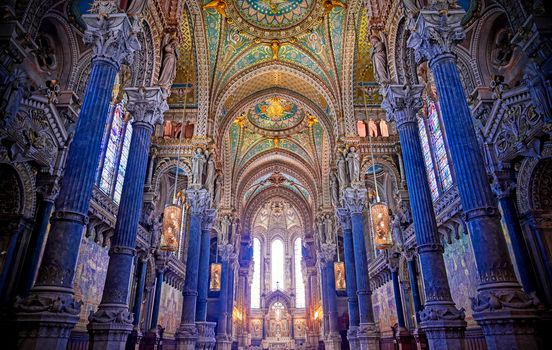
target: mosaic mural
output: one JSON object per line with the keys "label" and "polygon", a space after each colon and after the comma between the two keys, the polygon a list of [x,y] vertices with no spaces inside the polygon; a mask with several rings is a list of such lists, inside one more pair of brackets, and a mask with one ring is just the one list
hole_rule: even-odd
{"label": "mosaic mural", "polygon": [[464,308],[466,315],[466,321],[469,327],[477,325],[472,316],[471,302],[470,298],[476,294],[476,289],[479,283],[476,264],[469,235],[461,234],[460,240],[455,240],[450,244],[445,244],[444,259],[451,290],[452,299],[455,301],[457,308]]}
{"label": "mosaic mural", "polygon": [[295,126],[301,122],[304,116],[304,112],[298,110],[298,106],[294,103],[286,99],[278,97],[272,97],[257,104],[254,108],[254,114],[249,114],[249,121],[256,126],[262,129],[273,130],[283,130],[291,128]]}
{"label": "mosaic mural", "polygon": [[159,317],[159,324],[165,328],[165,335],[172,337],[176,331],[180,323],[180,319],[182,307],[182,292],[176,288],[164,283],[162,290],[161,297]]}
{"label": "mosaic mural", "polygon": [[390,332],[392,327],[397,321],[397,317],[395,305],[394,300],[394,295],[393,286],[391,280],[379,288],[375,289],[372,296],[374,315],[377,323],[379,321],[379,327],[381,332]]}
{"label": "mosaic mural", "polygon": [[96,311],[97,307],[100,303],[105,282],[109,260],[108,249],[94,242],[92,238],[83,237],[81,243],[79,256],[74,280],[75,298],[83,302],[77,326],[77,329],[85,331],[88,323],[88,317],[91,311]]}

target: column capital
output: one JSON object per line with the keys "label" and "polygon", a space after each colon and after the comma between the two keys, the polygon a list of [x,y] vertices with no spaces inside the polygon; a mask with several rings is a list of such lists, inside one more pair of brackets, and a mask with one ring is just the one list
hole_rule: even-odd
{"label": "column capital", "polygon": [[125,13],[116,13],[114,9],[107,9],[106,13],[90,14],[83,15],[82,19],[85,23],[87,28],[83,38],[84,42],[92,47],[93,53],[92,61],[104,61],[113,65],[118,69],[122,63],[132,64],[134,51],[142,49],[137,36],[139,29],[137,20],[133,25]]}
{"label": "column capital", "polygon": [[367,198],[367,189],[365,188],[349,187],[344,190],[344,196],[343,194],[344,203],[351,214],[362,214]]}
{"label": "column capital", "polygon": [[133,124],[138,123],[145,124],[152,128],[157,124],[161,124],[163,121],[163,113],[167,111],[169,107],[166,101],[166,97],[160,87],[142,87],[136,88],[126,88],[125,91],[129,97],[127,108],[132,115],[133,119]]}
{"label": "column capital", "polygon": [[321,245],[320,256],[321,262],[324,264],[329,263],[333,263],[336,255],[336,244],[334,243],[322,243]]}
{"label": "column capital", "polygon": [[384,96],[384,100],[381,107],[387,112],[387,119],[396,123],[397,128],[399,128],[406,123],[417,123],[417,113],[423,107],[422,94],[424,86],[420,84],[414,85],[390,85],[385,89]]}
{"label": "column capital", "polygon": [[210,208],[205,210],[202,221],[202,229],[210,231],[216,218],[217,213],[217,209]]}
{"label": "column capital", "polygon": [[418,64],[424,61],[433,61],[440,58],[452,55],[452,48],[455,43],[462,41],[465,37],[465,33],[462,24],[462,20],[466,12],[462,8],[458,7],[453,8],[445,5],[445,8],[434,8],[421,10],[410,36],[407,41],[407,47],[415,49],[415,58]]}
{"label": "column capital", "polygon": [[233,245],[229,244],[223,244],[218,246],[218,252],[221,257],[222,261],[227,262],[231,259],[234,253],[234,249]]}
{"label": "column capital", "polygon": [[42,200],[53,203],[59,193],[60,187],[60,177],[56,176],[45,175],[37,177],[37,192],[42,196]]}
{"label": "column capital", "polygon": [[336,211],[336,215],[337,217],[342,230],[350,230],[352,229],[351,222],[350,213],[348,209],[346,208],[337,208]]}
{"label": "column capital", "polygon": [[187,197],[186,195],[187,202],[190,207],[191,213],[193,215],[201,215],[205,211],[208,197],[208,192],[204,189],[195,189],[187,189],[186,191]]}

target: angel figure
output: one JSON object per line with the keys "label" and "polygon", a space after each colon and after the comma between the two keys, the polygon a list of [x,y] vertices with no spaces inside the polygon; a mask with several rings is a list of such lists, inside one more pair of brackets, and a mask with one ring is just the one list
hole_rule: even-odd
{"label": "angel figure", "polygon": [[203,10],[214,9],[224,18],[228,17],[227,16],[226,13],[226,9],[228,6],[226,0],[213,0],[203,6]]}
{"label": "angel figure", "polygon": [[167,88],[171,86],[176,76],[178,55],[178,41],[176,36],[172,34],[168,33],[164,36],[162,43],[163,57],[158,84],[163,87]]}
{"label": "angel figure", "polygon": [[323,2],[322,4],[325,10],[324,15],[325,16],[329,14],[335,7],[338,7],[347,8],[347,4],[341,2],[337,0],[323,0]]}

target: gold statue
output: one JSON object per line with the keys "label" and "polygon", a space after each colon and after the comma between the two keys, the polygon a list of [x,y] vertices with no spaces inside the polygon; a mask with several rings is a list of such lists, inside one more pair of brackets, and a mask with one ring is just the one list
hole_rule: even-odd
{"label": "gold statue", "polygon": [[226,13],[226,9],[228,5],[226,0],[213,0],[203,6],[203,10],[214,9],[224,18],[228,17],[227,16]]}
{"label": "gold statue", "polygon": [[345,9],[347,8],[347,4],[343,3],[338,0],[323,0],[322,5],[324,7],[325,11],[324,16],[328,15],[335,7],[341,7]]}

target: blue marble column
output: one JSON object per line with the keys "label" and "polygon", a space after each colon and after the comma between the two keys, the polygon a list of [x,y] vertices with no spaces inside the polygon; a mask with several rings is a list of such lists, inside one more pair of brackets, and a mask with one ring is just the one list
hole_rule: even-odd
{"label": "blue marble column", "polygon": [[57,178],[42,185],[40,190],[41,198],[37,212],[35,224],[29,244],[28,252],[25,261],[23,269],[21,272],[22,280],[19,288],[19,292],[22,297],[27,297],[33,285],[39,266],[39,260],[43,245],[46,238],[48,226],[54,205],[54,202],[59,190]]}
{"label": "blue marble column", "polygon": [[359,308],[359,328],[357,334],[358,339],[362,350],[374,350],[379,349],[379,332],[375,323],[371,297],[372,293],[370,287],[367,255],[365,241],[364,224],[362,215],[367,198],[367,190],[364,188],[353,186],[345,189],[343,195],[343,200],[351,216],[351,221],[353,240],[355,265],[357,292]]}
{"label": "blue marble column", "polygon": [[414,258],[415,257],[411,256],[407,258],[408,270],[410,283],[414,309],[417,325],[420,321],[419,313],[424,308],[421,302],[419,289],[418,282],[418,275]]}
{"label": "blue marble column", "polygon": [[[453,52],[454,45],[466,37],[461,22],[466,13],[459,7],[421,10],[416,23],[416,28],[408,40],[408,46],[414,49],[417,61],[427,60],[435,80],[444,124],[462,206],[469,231],[480,279],[478,290],[472,301],[473,316],[482,328],[486,338],[488,349],[523,349],[536,348],[535,324],[538,318],[536,311],[537,300],[522,291],[515,275],[502,229],[495,199],[492,195],[485,167],[467,102],[465,93],[457,66],[458,62]],[[504,334],[505,327],[509,327],[509,334]]]}
{"label": "blue marble column", "polygon": [[537,291],[538,284],[536,278],[532,265],[531,260],[520,222],[515,202],[515,196],[514,194],[515,184],[513,180],[495,178],[492,188],[497,197],[502,210],[503,220],[511,242],[511,247],[515,257],[517,268],[523,288],[526,293],[532,293]]}
{"label": "blue marble column", "polygon": [[221,284],[219,296],[219,300],[218,317],[216,337],[216,350],[230,350],[232,343],[231,336],[227,333],[228,327],[228,313],[232,311],[228,309],[228,289],[230,285],[229,277],[230,262],[235,254],[232,245],[224,242],[219,246],[219,253],[222,265],[221,280]]}
{"label": "blue marble column", "polygon": [[187,190],[187,194],[186,198],[190,208],[190,221],[188,239],[188,247],[186,267],[186,274],[183,291],[183,304],[180,325],[175,335],[178,350],[194,350],[198,336],[198,331],[195,323],[196,307],[198,284],[198,273],[200,253],[200,240],[202,220],[204,215],[208,197],[208,193],[206,189],[199,189],[194,187]]}
{"label": "blue marble column", "polygon": [[403,152],[404,164],[416,237],[416,242],[422,268],[426,297],[425,309],[420,313],[421,327],[427,334],[430,347],[437,349],[455,348],[462,349],[464,345],[464,331],[466,326],[463,310],[457,310],[451,296],[443,255],[444,251],[437,228],[432,199],[427,177],[419,135],[417,113],[422,105],[421,94],[423,90],[423,85],[406,86],[400,85],[390,85],[385,92],[385,100],[383,106],[386,110],[388,118],[395,122],[398,131]]}
{"label": "blue marble column", "polygon": [[164,268],[158,268],[156,271],[156,282],[154,298],[154,302],[152,312],[150,327],[150,330],[154,330],[157,328],[159,317],[159,313],[161,296],[164,280]]}
{"label": "blue marble column", "polygon": [[394,262],[389,264],[389,268],[391,272],[391,276],[392,280],[394,295],[395,306],[397,314],[397,321],[399,328],[405,328],[405,320],[402,301],[400,284],[399,281],[398,266],[398,262]]}
{"label": "blue marble column", "polygon": [[333,266],[334,260],[336,253],[336,243],[323,243],[321,246],[320,259],[322,274],[324,275],[324,279],[322,287],[324,290],[324,294],[327,299],[327,308],[323,311],[328,317],[328,327],[324,341],[326,350],[337,350],[341,349],[341,337],[339,333],[338,315],[337,304],[337,299],[335,287],[335,276]]}
{"label": "blue marble column", "polygon": [[130,144],[126,175],[123,185],[115,229],[109,252],[110,258],[101,302],[96,312],[89,317],[90,349],[99,349],[123,347],[133,327],[132,316],[128,307],[129,290],[135,255],[136,238],[142,209],[144,188],[151,138],[155,124],[162,122],[162,114],[169,109],[160,86],[149,88],[130,88],[126,90],[129,100],[127,108],[132,116],[133,131]]}
{"label": "blue marble column", "polygon": [[134,327],[139,329],[141,314],[141,309],[144,291],[146,273],[147,269],[147,265],[146,261],[141,257],[138,261],[138,277],[133,307],[133,312],[134,318],[133,323]]}
{"label": "blue marble column", "polygon": [[346,208],[338,208],[336,212],[338,217],[343,234],[344,255],[346,275],[346,288],[348,304],[349,322],[349,328],[347,333],[347,337],[351,350],[360,350],[360,345],[357,338],[357,332],[360,321],[359,316],[356,277],[354,250],[350,214]]}
{"label": "blue marble column", "polygon": [[110,13],[99,15],[93,14],[81,16],[87,27],[84,40],[94,48],[90,74],[73,140],[69,149],[59,195],[57,199],[49,233],[37,279],[28,298],[16,300],[15,307],[19,329],[19,348],[30,349],[65,349],[70,332],[78,320],[80,311],[80,303],[73,299],[73,282],[81,237],[88,220],[87,215],[100,152],[100,143],[105,125],[115,77],[123,61],[131,59],[132,53],[140,47],[137,37],[125,13]]}
{"label": "blue marble column", "polygon": [[203,218],[201,240],[201,248],[199,264],[199,272],[198,293],[196,311],[196,321],[206,321],[207,313],[207,304],[209,284],[209,269],[210,247],[211,230],[216,213],[216,211],[209,211]]}

